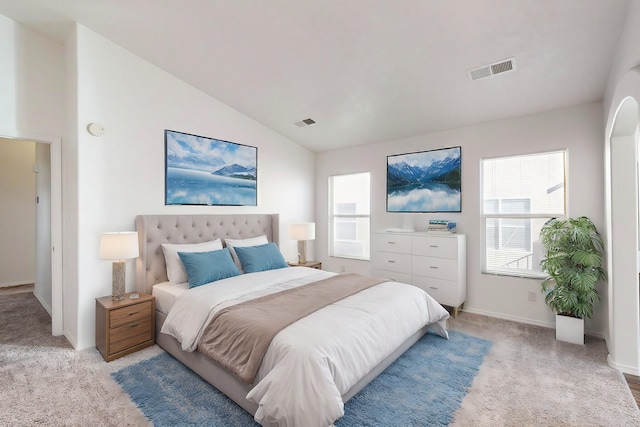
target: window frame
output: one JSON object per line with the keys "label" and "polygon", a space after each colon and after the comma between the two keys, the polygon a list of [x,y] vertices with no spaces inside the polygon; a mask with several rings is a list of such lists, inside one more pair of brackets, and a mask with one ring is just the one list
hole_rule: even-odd
{"label": "window frame", "polygon": [[[507,269],[496,269],[487,267],[487,219],[494,219],[498,220],[505,219],[528,219],[533,220],[540,219],[563,218],[568,217],[568,204],[569,184],[568,180],[569,154],[567,148],[504,156],[487,157],[480,159],[480,218],[481,225],[480,229],[481,251],[481,273],[494,275],[536,279],[538,280],[546,277],[545,273],[533,271],[515,269],[511,270]],[[485,161],[501,159],[508,159],[521,158],[540,155],[552,155],[552,154],[562,153],[564,157],[563,184],[564,189],[563,214],[546,212],[540,213],[485,213],[484,185],[485,187],[484,177]],[[495,198],[486,200],[497,200],[499,205],[501,200],[531,199],[531,195],[521,195],[508,198]],[[531,235],[532,257],[533,263],[533,247],[535,240]]]}
{"label": "window frame", "polygon": [[[332,175],[328,177],[328,208],[328,256],[334,258],[351,259],[361,261],[370,261],[371,257],[371,244],[370,240],[371,232],[371,172],[367,171]],[[368,175],[369,183],[368,196],[367,194],[369,208],[367,214],[334,214],[334,179],[338,177],[354,176],[363,174]],[[368,232],[369,240],[362,242],[369,246],[365,252],[369,256],[350,256],[343,254],[335,254],[335,247],[336,239],[334,239],[335,229],[335,219],[352,220],[357,223],[358,219],[364,219],[368,220]],[[361,240],[355,239],[354,242],[358,242]]]}

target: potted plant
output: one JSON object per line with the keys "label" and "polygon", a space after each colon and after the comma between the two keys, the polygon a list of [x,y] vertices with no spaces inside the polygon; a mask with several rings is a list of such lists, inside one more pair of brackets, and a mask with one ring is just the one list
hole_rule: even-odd
{"label": "potted plant", "polygon": [[599,298],[595,285],[599,280],[606,280],[606,273],[602,265],[603,239],[590,219],[584,216],[578,218],[550,219],[542,228],[540,233],[541,243],[545,250],[544,257],[541,262],[541,270],[549,276],[542,283],[542,292],[546,293],[545,301],[556,314],[556,339],[580,344],[584,344],[584,319],[593,316],[593,305]]}

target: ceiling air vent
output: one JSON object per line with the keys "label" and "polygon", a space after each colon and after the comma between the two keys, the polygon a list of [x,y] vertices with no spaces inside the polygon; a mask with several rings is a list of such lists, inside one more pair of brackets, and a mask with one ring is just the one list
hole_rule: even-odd
{"label": "ceiling air vent", "polygon": [[304,119],[293,123],[298,127],[305,127],[316,123],[316,121],[310,118],[308,118]]}
{"label": "ceiling air vent", "polygon": [[471,80],[477,80],[482,78],[491,76],[502,73],[511,71],[515,71],[516,67],[516,62],[514,57],[509,59],[505,60],[473,69],[468,71],[468,75]]}

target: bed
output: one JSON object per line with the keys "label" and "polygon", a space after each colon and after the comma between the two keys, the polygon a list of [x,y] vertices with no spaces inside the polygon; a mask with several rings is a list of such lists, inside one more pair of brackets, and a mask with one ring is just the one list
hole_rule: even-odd
{"label": "bed", "polygon": [[[244,215],[140,215],[135,218],[140,247],[140,255],[136,262],[136,290],[156,296],[156,343],[251,414],[261,425],[309,425],[328,426],[343,415],[343,403],[352,397],[417,341],[430,329],[447,339],[446,323],[449,313],[419,288],[393,282],[384,282],[323,308],[285,328],[273,338],[253,383],[246,383],[198,350],[185,352],[184,334],[177,337],[172,327],[180,310],[203,301],[192,289],[169,281],[162,244],[180,245],[231,239],[242,240],[265,236],[268,242],[279,243],[279,216],[275,214],[248,214]],[[203,295],[215,286],[218,290],[260,284],[279,279],[290,287],[333,278],[334,273],[302,267],[288,267],[283,269],[243,274],[196,288]],[[292,341],[302,340],[299,335],[317,337],[319,355],[314,354],[301,362],[291,362],[296,366],[287,366],[280,355],[290,351]],[[364,329],[352,313],[363,311],[364,305],[381,323],[374,328]],[[355,337],[364,342],[355,344],[369,347],[352,351],[358,358],[346,351]],[[186,310],[186,317],[193,316],[207,308]],[[394,304],[406,304],[405,297],[410,299],[409,308],[394,308]],[[345,312],[349,318],[342,318]]]}

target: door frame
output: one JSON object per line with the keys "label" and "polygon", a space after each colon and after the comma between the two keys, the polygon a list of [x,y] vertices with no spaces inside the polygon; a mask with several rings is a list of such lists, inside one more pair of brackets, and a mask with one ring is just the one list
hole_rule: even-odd
{"label": "door frame", "polygon": [[52,335],[57,336],[63,334],[63,296],[62,273],[62,255],[63,251],[62,240],[62,167],[61,138],[47,135],[7,130],[0,130],[0,138],[22,140],[50,145],[51,181],[51,270],[51,281],[52,297],[51,301]]}

